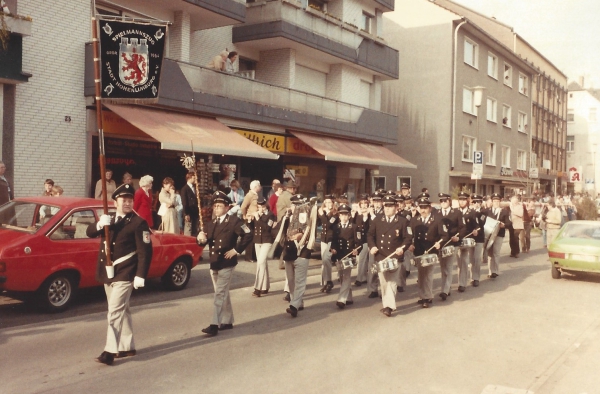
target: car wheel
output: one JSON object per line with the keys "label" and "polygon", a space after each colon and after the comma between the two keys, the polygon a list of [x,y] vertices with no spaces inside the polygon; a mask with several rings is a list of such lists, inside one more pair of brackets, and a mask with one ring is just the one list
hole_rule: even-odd
{"label": "car wheel", "polygon": [[555,279],[560,279],[561,277],[561,271],[557,268],[555,266],[551,266],[551,270],[552,278]]}
{"label": "car wheel", "polygon": [[178,259],[171,265],[162,278],[163,285],[169,290],[180,290],[184,289],[187,285],[190,279],[191,275],[191,264],[183,259]]}
{"label": "car wheel", "polygon": [[65,311],[70,305],[73,299],[77,289],[77,282],[72,274],[59,272],[49,277],[40,287],[37,292],[37,300],[40,307],[47,312],[54,313]]}

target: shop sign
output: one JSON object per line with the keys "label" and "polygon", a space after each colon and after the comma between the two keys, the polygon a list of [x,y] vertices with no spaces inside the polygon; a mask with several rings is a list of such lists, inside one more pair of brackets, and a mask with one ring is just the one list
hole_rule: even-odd
{"label": "shop sign", "polygon": [[539,169],[536,167],[531,167],[529,171],[529,177],[533,179],[535,179],[539,178]]}
{"label": "shop sign", "polygon": [[513,171],[509,168],[505,167],[501,167],[500,174],[502,176],[513,176]]}
{"label": "shop sign", "polygon": [[569,170],[569,182],[578,182],[578,183],[582,181],[581,173],[577,167],[570,167]]}
{"label": "shop sign", "polygon": [[286,165],[286,169],[293,170],[294,170],[295,174],[295,176],[308,176],[309,170],[308,166],[300,166]]}
{"label": "shop sign", "polygon": [[279,153],[285,153],[285,141],[286,137],[282,135],[270,134],[252,131],[232,129],[242,136],[259,146],[272,152]]}
{"label": "shop sign", "polygon": [[308,145],[296,137],[288,136],[286,140],[286,153],[302,155],[307,156],[322,156],[318,152]]}

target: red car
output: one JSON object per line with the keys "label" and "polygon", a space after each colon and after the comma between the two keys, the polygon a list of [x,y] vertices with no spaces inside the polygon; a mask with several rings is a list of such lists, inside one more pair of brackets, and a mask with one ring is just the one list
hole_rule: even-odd
{"label": "red car", "polygon": [[[34,197],[30,198],[19,198],[0,206],[0,293],[5,290],[17,298],[33,295],[45,310],[57,312],[67,308],[75,296],[77,289],[102,285],[95,280],[96,265],[99,248],[100,238],[89,239],[86,235],[86,230],[89,224],[95,222],[103,212],[101,201],[88,198],[54,197]],[[180,290],[186,287],[191,275],[191,269],[196,266],[202,254],[202,247],[198,246],[194,237],[152,231],[153,257],[147,278],[161,278],[165,287],[171,290]]]}

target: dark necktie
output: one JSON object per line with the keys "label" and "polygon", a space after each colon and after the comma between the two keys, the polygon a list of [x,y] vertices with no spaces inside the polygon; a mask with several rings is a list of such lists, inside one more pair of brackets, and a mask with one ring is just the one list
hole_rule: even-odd
{"label": "dark necktie", "polygon": [[125,216],[117,216],[115,223],[116,224],[120,222],[124,217]]}

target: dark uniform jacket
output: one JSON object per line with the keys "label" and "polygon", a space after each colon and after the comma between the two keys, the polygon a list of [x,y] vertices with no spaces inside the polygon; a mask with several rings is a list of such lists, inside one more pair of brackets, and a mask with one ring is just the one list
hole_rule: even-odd
{"label": "dark uniform jacket", "polygon": [[277,234],[276,228],[277,222],[275,215],[272,212],[268,211],[266,213],[260,216],[258,220],[253,217],[253,240],[254,244],[273,243],[274,239],[276,238]]}
{"label": "dark uniform jacket", "polygon": [[5,203],[14,199],[14,193],[7,180],[0,178],[0,205],[4,204]]}
{"label": "dark uniform jacket", "polygon": [[[237,265],[237,255],[227,260],[224,254],[234,248],[239,253],[244,251],[253,238],[252,232],[245,222],[236,216],[226,214],[221,224],[218,217],[204,225],[204,231],[207,237],[207,242],[210,247],[210,270],[219,270]],[[238,237],[242,238],[238,243]],[[202,246],[204,244],[198,241]]]}
{"label": "dark uniform jacket", "polygon": [[[475,229],[479,229],[478,234],[483,232],[483,227],[484,226],[480,225],[479,218],[476,212],[472,208],[467,207],[465,211],[459,209],[461,216],[461,220],[463,224],[465,236],[464,235],[461,239],[466,237],[471,238],[475,239],[476,237],[472,233]],[[467,237],[466,234],[472,234]]]}
{"label": "dark uniform jacket", "polygon": [[459,241],[453,242],[448,243],[448,245],[456,246],[460,246],[461,243],[460,240],[467,234],[469,233],[464,230],[466,229],[462,221],[462,216],[461,212],[457,209],[453,208],[449,208],[448,214],[444,217],[443,209],[439,209],[434,215],[439,215],[440,218],[445,226],[450,237],[451,238],[458,234]]}
{"label": "dark uniform jacket", "polygon": [[403,217],[410,223],[410,222],[412,218],[412,214],[411,210],[403,209],[397,213],[397,215]]}
{"label": "dark uniform jacket", "polygon": [[487,216],[487,211],[486,209],[482,209],[479,211],[472,209],[473,214],[476,216],[480,230],[479,229],[478,234],[475,238],[476,243],[484,243],[485,239],[484,229]]}
{"label": "dark uniform jacket", "polygon": [[191,219],[195,219],[199,218],[198,201],[196,196],[194,192],[187,183],[180,189],[180,194],[182,202],[183,211],[184,215],[189,215]]}
{"label": "dark uniform jacket", "polygon": [[335,225],[339,222],[339,218],[334,214],[330,211],[329,213],[325,213],[323,210],[323,214],[319,216],[319,220],[321,224],[322,228],[321,235],[321,242],[328,243],[332,241],[333,234],[332,230]]}
{"label": "dark uniform jacket", "polygon": [[363,216],[363,215],[357,212],[353,219],[353,221],[357,228],[357,232],[360,234],[359,239],[359,244],[367,243],[367,235],[369,227],[370,222],[369,215],[367,214]]}
{"label": "dark uniform jacket", "polygon": [[[332,255],[332,261],[335,262],[343,258],[359,246],[362,246],[363,242],[360,237],[361,233],[357,226],[351,222],[347,222],[345,227],[340,223],[336,224],[333,229],[333,235],[331,247],[337,253]],[[358,249],[357,253],[361,251]]]}
{"label": "dark uniform jacket", "polygon": [[506,208],[498,208],[499,211],[497,215],[494,212],[494,207],[485,209],[485,214],[489,217],[499,221],[505,224],[505,228],[500,228],[497,237],[505,237],[506,228],[512,225],[510,218],[510,211]]}
{"label": "dark uniform jacket", "polygon": [[[414,254],[416,256],[421,256],[437,242],[440,241],[440,245],[443,246],[450,238],[450,236],[446,229],[446,228],[441,219],[441,215],[434,215],[432,212],[426,220],[423,216],[412,218],[410,225],[413,233],[414,239],[413,243],[415,247]],[[439,254],[439,250],[432,249],[429,253]]]}
{"label": "dark uniform jacket", "polygon": [[[99,282],[106,284],[119,281],[133,281],[135,276],[146,278],[151,263],[153,251],[150,236],[150,230],[146,221],[133,212],[128,214],[117,223],[111,224],[109,228],[111,256],[111,260],[114,266],[114,278],[108,280],[105,267],[106,263],[105,242],[105,229],[97,230],[97,223],[93,223],[89,225],[86,232],[88,237],[93,238],[100,236],[102,237],[97,265],[96,278]],[[124,261],[114,265],[118,259],[133,252],[137,252],[133,256]],[[114,220],[115,214],[112,215]]]}
{"label": "dark uniform jacket", "polygon": [[[281,226],[285,227],[281,230],[283,235],[283,240],[280,242],[283,242],[283,260],[285,261],[292,262],[299,258],[311,258],[312,250],[305,246],[298,255],[298,249],[296,245],[296,242],[287,238],[287,234],[288,228],[292,219],[291,211],[283,216],[287,216],[287,219],[283,219],[278,223],[274,229],[275,234],[280,231]],[[308,231],[315,231],[314,228]]]}
{"label": "dark uniform jacket", "polygon": [[[367,238],[369,249],[377,246],[378,250],[374,260],[378,262],[384,259],[394,252],[398,248],[404,245],[405,252],[412,243],[412,233],[409,228],[409,222],[404,218],[396,215],[392,217],[391,223],[388,223],[385,214],[379,215],[371,222]],[[402,261],[403,255],[401,256],[392,256]]]}

